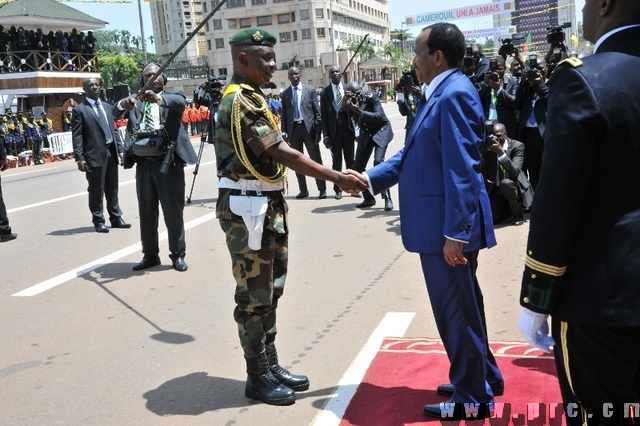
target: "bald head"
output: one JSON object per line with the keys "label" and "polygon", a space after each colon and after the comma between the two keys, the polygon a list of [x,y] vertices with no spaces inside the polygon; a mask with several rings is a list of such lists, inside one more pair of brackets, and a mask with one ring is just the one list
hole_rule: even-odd
{"label": "bald head", "polygon": [[583,26],[585,39],[594,43],[602,36],[611,30],[622,27],[627,25],[640,24],[640,1],[636,0],[586,0],[582,11],[583,15]]}

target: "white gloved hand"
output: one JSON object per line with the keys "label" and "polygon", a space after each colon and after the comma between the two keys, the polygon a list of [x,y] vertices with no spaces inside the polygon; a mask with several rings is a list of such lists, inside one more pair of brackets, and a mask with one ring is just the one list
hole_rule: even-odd
{"label": "white gloved hand", "polygon": [[522,334],[530,345],[539,349],[547,353],[550,353],[551,347],[555,345],[555,341],[549,334],[549,327],[547,321],[549,315],[537,313],[523,307],[521,315],[519,319],[518,326]]}

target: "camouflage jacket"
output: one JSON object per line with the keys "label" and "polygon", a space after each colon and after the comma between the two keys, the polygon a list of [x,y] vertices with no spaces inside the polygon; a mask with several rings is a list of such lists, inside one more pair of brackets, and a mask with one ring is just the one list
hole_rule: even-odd
{"label": "camouflage jacket", "polygon": [[[217,116],[215,144],[217,156],[218,176],[234,180],[243,179],[255,180],[256,179],[241,162],[235,150],[232,138],[232,106],[235,96],[242,96],[246,102],[259,106],[250,94],[259,95],[262,99],[266,99],[260,88],[254,88],[235,74],[228,85],[241,85],[241,90],[225,93],[220,103]],[[279,129],[273,125],[269,117],[261,112],[251,111],[241,104],[240,108],[242,140],[249,160],[257,172],[265,176],[272,176],[276,174],[278,163],[265,153],[266,149],[283,141]],[[269,200],[264,229],[273,231],[277,233],[287,233],[286,222],[286,217],[287,206],[284,200],[283,191],[262,192]],[[217,218],[227,220],[240,217],[231,212],[229,206],[229,195],[238,195],[240,191],[222,188],[219,192],[216,210]]]}

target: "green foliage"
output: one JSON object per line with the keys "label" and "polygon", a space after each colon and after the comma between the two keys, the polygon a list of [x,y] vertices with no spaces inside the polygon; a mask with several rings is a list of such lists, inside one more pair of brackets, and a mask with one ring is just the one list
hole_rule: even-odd
{"label": "green foliage", "polygon": [[393,43],[389,43],[383,48],[385,59],[396,67],[400,71],[407,69],[410,69],[412,60],[403,52],[401,48],[397,46]]}
{"label": "green foliage", "polygon": [[[374,47],[370,43],[364,42],[360,48],[357,55],[356,54],[356,59],[361,63],[366,61],[374,57],[376,53]],[[341,44],[345,51],[346,50],[355,53],[361,43],[356,41],[350,40],[341,40]]]}
{"label": "green foliage", "polygon": [[[94,32],[94,36],[96,39],[96,50],[100,67],[102,83],[102,88],[109,88],[114,85],[123,84],[128,84],[131,91],[135,91],[139,89],[139,80],[142,68],[146,62],[160,62],[156,54],[147,54],[147,60],[145,61],[143,53],[140,49],[141,45],[141,40],[140,36],[134,37],[126,30],[119,31],[115,30],[99,30]],[[153,43],[153,36],[149,36],[149,43]]]}

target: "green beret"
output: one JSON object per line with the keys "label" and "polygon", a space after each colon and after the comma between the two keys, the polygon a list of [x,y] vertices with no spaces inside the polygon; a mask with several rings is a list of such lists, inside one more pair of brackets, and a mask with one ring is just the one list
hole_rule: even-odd
{"label": "green beret", "polygon": [[241,30],[234,35],[233,35],[229,41],[229,45],[239,45],[274,46],[276,43],[276,37],[271,33],[260,28],[252,27]]}

